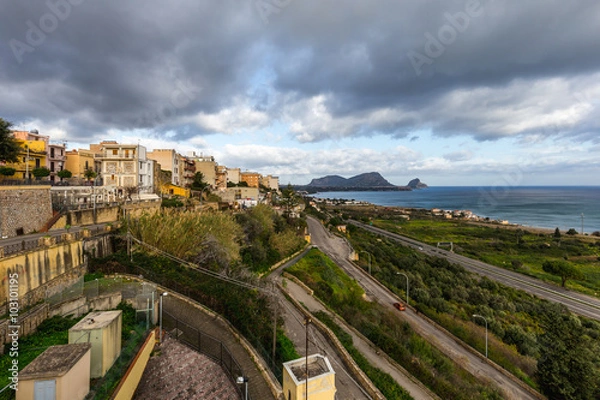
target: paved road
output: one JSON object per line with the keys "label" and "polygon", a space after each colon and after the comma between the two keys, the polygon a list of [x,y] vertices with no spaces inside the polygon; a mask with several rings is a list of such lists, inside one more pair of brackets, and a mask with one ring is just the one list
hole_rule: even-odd
{"label": "paved road", "polygon": [[[506,371],[494,367],[482,357],[468,350],[460,344],[458,339],[423,318],[408,308],[405,312],[397,313],[399,319],[407,321],[415,331],[442,352],[459,364],[474,376],[495,386],[502,392],[505,398],[518,400],[527,399],[538,399],[542,397],[533,394],[520,383],[511,378]],[[320,222],[308,216],[307,221],[313,244],[315,244],[351,276],[357,280],[371,298],[393,309],[392,304],[399,300],[388,291],[383,285],[371,278],[355,265],[349,261],[349,256],[352,250],[344,240],[332,235],[326,231]]]}
{"label": "paved road", "polygon": [[[299,301],[312,313],[319,311],[323,311],[329,314],[339,326],[352,336],[354,346],[371,364],[376,366],[388,374],[416,400],[424,400],[439,399],[436,395],[431,392],[401,367],[387,358],[370,342],[362,335],[346,324],[346,322],[330,312],[320,302],[315,299],[302,288],[291,281],[287,281],[287,288],[291,296],[298,301]],[[345,397],[341,396],[340,399],[348,399],[354,397]]]}
{"label": "paved road", "polygon": [[[366,399],[372,399],[354,379],[338,355],[336,350],[319,330],[309,325],[308,332],[308,346],[309,354],[319,353],[328,357],[335,372],[336,388],[336,399],[355,399],[359,400]],[[286,334],[293,342],[299,354],[306,355],[306,336],[307,330],[304,324],[304,315],[280,293],[278,294],[279,309],[283,311],[284,327]],[[309,309],[310,313],[323,309],[318,302],[297,285],[287,280],[287,288],[291,296]],[[296,262],[299,257],[280,267],[270,275],[271,279],[282,282],[281,274],[286,267]]]}
{"label": "paved road", "polygon": [[551,301],[564,304],[574,313],[593,319],[600,320],[600,300],[596,298],[568,290],[513,271],[506,270],[480,261],[475,260],[419,242],[415,240],[355,221],[349,221],[350,223],[399,242],[404,245],[419,249],[426,254],[445,258],[449,261],[461,265],[468,270],[487,277],[501,283]]}

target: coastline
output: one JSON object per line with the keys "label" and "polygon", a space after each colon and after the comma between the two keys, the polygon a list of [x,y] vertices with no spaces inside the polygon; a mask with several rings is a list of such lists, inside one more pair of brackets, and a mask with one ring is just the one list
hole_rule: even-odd
{"label": "coastline", "polygon": [[600,210],[597,205],[600,204],[600,187],[512,187],[508,188],[490,187],[465,187],[430,187],[426,189],[407,192],[320,192],[310,196],[316,199],[332,199],[357,203],[363,202],[385,207],[394,207],[430,210],[437,209],[450,213],[461,210],[472,212],[480,221],[495,220],[502,222],[502,226],[515,225],[523,229],[547,232],[553,231],[558,227],[562,233],[572,229],[585,235],[600,236]]}
{"label": "coastline", "polygon": [[[437,208],[431,208],[433,209],[396,206],[390,206],[378,205],[371,202],[339,199],[324,198],[320,197],[317,199],[327,202],[331,205],[342,206],[371,207],[375,211],[395,209],[406,215],[410,215],[412,211],[416,211],[429,213],[433,217],[437,217],[441,219],[459,221],[474,225],[489,227],[495,227],[515,230],[519,229],[526,230],[533,233],[540,234],[554,234],[554,229],[550,228],[532,226],[513,223],[507,220],[494,220],[477,215],[468,210],[444,210]],[[451,218],[446,216],[451,214]]]}

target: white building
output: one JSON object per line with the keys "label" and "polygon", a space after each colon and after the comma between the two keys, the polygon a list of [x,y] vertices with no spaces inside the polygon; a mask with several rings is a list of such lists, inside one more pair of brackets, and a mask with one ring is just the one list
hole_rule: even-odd
{"label": "white building", "polygon": [[137,187],[138,193],[152,193],[153,189],[154,174],[152,161],[147,158],[146,148],[138,144],[120,144],[115,141],[106,141],[96,145],[90,145],[91,149],[96,151],[98,155],[97,157],[102,163],[101,171],[104,186],[114,186],[120,188],[124,188]]}

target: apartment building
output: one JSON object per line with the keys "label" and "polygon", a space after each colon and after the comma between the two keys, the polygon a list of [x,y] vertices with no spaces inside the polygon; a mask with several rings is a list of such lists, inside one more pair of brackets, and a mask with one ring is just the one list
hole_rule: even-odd
{"label": "apartment building", "polygon": [[262,176],[261,179],[261,185],[267,188],[272,190],[279,191],[279,178],[271,175],[266,175],[268,176]]}
{"label": "apartment building", "polygon": [[53,181],[58,181],[62,180],[56,174],[66,168],[66,148],[65,144],[49,144],[48,165],[50,172],[49,180]]}
{"label": "apartment building", "polygon": [[227,186],[227,167],[223,166],[217,166],[216,169],[216,189],[220,191],[226,190]]}
{"label": "apartment building", "polygon": [[239,168],[227,168],[227,182],[231,182],[231,183],[236,185],[240,183],[241,181],[241,169]]}
{"label": "apartment building", "polygon": [[90,145],[90,149],[94,151],[99,151],[97,157],[102,163],[101,171],[103,184],[106,186],[114,186],[122,188],[133,187],[137,187],[139,193],[151,193],[153,189],[154,173],[152,161],[147,158],[146,148],[138,144],[120,144],[115,141],[105,141],[97,145]]}
{"label": "apartment building", "polygon": [[249,187],[254,187],[258,188],[260,183],[260,179],[261,175],[255,172],[251,172],[247,171],[245,172],[241,172],[240,177],[241,182],[245,182],[247,183]]}
{"label": "apartment building", "polygon": [[7,166],[15,169],[16,171],[14,178],[21,179],[30,179],[34,178],[32,174],[33,169],[44,167],[48,168],[48,160],[49,136],[41,135],[35,129],[30,131],[12,131],[13,136],[20,145],[19,161],[15,163],[7,163]]}
{"label": "apartment building", "polygon": [[192,152],[189,158],[194,161],[196,170],[194,171],[203,173],[204,178],[204,182],[208,183],[212,189],[217,188],[217,165],[218,165],[213,156],[205,156],[201,155],[199,156]]}
{"label": "apartment building", "polygon": [[[73,175],[74,178],[85,179],[85,172],[88,170],[92,170],[100,175],[102,167],[102,163],[101,160],[96,158],[96,154],[94,151],[85,149],[72,150],[66,151],[66,156],[65,169],[69,170]],[[97,154],[100,155],[101,151]]]}
{"label": "apartment building", "polygon": [[174,185],[181,186],[182,184],[183,177],[180,173],[180,157],[176,151],[172,149],[156,149],[147,153],[147,158],[153,160],[154,160],[160,164],[162,170],[169,171],[171,172],[171,183]]}

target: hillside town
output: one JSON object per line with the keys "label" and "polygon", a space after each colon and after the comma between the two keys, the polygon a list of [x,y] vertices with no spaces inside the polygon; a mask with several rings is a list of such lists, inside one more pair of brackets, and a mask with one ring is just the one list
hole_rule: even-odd
{"label": "hillside town", "polygon": [[[207,199],[210,194],[212,202],[223,208],[251,207],[261,202],[268,202],[272,193],[279,190],[278,177],[244,170],[239,167],[229,167],[218,163],[213,156],[191,153],[183,155],[172,149],[148,149],[142,144],[119,143],[115,140],[89,144],[89,148],[67,149],[65,143],[59,143],[35,130],[27,131],[15,130],[10,132],[19,146],[17,162],[0,162],[0,185],[8,187],[22,185],[48,185],[56,213],[63,206],[95,207],[121,201],[158,200],[162,198]],[[33,227],[26,229],[0,224],[0,236],[5,238],[41,229]]]}

